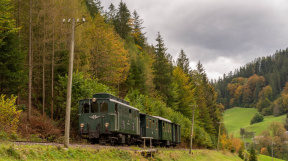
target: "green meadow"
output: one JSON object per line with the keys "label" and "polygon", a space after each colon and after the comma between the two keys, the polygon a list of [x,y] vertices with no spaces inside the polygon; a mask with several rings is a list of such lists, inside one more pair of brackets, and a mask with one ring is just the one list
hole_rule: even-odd
{"label": "green meadow", "polygon": [[285,119],[286,115],[278,116],[280,117],[268,116],[264,116],[264,121],[259,123],[257,123],[250,125],[250,121],[253,117],[257,111],[257,109],[253,108],[245,108],[235,107],[230,109],[229,109],[224,112],[224,123],[227,130],[229,134],[234,134],[235,137],[241,137],[240,134],[240,128],[245,128],[245,130],[252,132],[256,132],[255,135],[259,135],[262,131],[268,129],[269,126],[272,122],[277,121],[283,123]]}

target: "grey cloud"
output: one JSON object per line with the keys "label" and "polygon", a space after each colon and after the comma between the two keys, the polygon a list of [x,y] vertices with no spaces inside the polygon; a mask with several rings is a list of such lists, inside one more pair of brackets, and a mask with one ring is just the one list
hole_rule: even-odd
{"label": "grey cloud", "polygon": [[[288,45],[288,23],[287,19],[288,11],[288,0],[220,0],[166,0],[125,0],[126,3],[131,11],[136,9],[144,21],[144,25],[149,44],[155,44],[156,33],[159,31],[163,37],[164,41],[169,53],[176,59],[181,49],[184,49],[191,61],[196,62],[200,60],[206,68],[207,73],[226,73],[235,69],[235,64],[240,64],[244,65],[256,58],[272,54],[278,49],[285,49]],[[121,0],[106,0],[103,2],[109,4],[113,2],[116,7]],[[216,61],[223,57],[230,61],[222,62]],[[226,67],[225,69],[218,67],[222,65]]]}

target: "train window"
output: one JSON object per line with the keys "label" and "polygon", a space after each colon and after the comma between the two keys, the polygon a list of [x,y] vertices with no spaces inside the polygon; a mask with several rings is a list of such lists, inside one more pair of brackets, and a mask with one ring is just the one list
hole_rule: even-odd
{"label": "train window", "polygon": [[97,102],[93,102],[91,106],[91,113],[98,113],[98,103]]}
{"label": "train window", "polygon": [[158,130],[158,125],[156,121],[156,130]]}
{"label": "train window", "polygon": [[107,103],[103,101],[103,103],[100,103],[100,113],[108,113],[108,103]]}
{"label": "train window", "polygon": [[83,103],[82,106],[82,113],[89,113],[89,104],[87,103]]}
{"label": "train window", "polygon": [[165,124],[163,122],[163,128],[165,131]]}
{"label": "train window", "polygon": [[148,127],[152,128],[151,118],[149,124],[150,126]]}
{"label": "train window", "polygon": [[149,124],[149,119],[147,117],[146,122],[147,129],[149,126],[148,127]]}
{"label": "train window", "polygon": [[153,129],[155,129],[155,123],[153,119]]}
{"label": "train window", "polygon": [[115,103],[115,113],[118,113],[118,109],[117,105],[119,104]]}
{"label": "train window", "polygon": [[133,110],[129,109],[129,116],[131,119],[132,115],[132,111]]}

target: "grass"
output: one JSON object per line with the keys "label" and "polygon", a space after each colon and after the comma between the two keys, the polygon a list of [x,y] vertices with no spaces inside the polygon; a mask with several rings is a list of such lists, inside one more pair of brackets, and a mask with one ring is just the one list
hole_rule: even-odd
{"label": "grass", "polygon": [[145,157],[140,154],[135,153],[132,149],[120,150],[121,149],[112,148],[94,149],[90,147],[72,147],[66,150],[61,147],[54,146],[36,145],[17,145],[9,142],[5,142],[0,144],[0,161],[13,160],[67,160],[71,161],[82,160],[90,160],[105,161],[109,160],[118,161],[131,161],[138,160],[144,161],[148,160],[163,161],[163,160],[168,161],[191,161],[189,160],[198,161],[221,161],[225,160],[236,161],[241,161],[241,159],[235,154],[228,152],[209,150],[193,150],[191,155],[188,154],[188,150],[183,150],[167,148],[160,148],[158,153],[156,153],[154,157]]}
{"label": "grass", "polygon": [[[270,156],[262,155],[260,153],[258,160],[261,161],[271,161],[272,159]],[[273,158],[273,160],[274,161],[284,161],[282,160],[277,158]]]}
{"label": "grass", "polygon": [[[224,123],[227,130],[229,134],[233,133],[235,137],[241,137],[240,134],[240,128],[244,128],[249,131],[252,132],[256,132],[255,135],[259,135],[262,131],[266,130],[273,121],[283,122],[286,116],[287,115],[278,116],[280,117],[269,116],[265,116],[263,122],[257,123],[250,125],[250,121],[253,117],[257,111],[257,109],[253,108],[246,108],[234,107],[234,108],[226,110],[224,113]],[[248,141],[252,139],[248,139],[247,141]]]}
{"label": "grass", "polygon": [[[126,147],[125,150],[113,148],[94,149],[93,146],[85,147],[86,146],[75,147],[71,147],[65,150],[61,147],[57,146],[33,145],[19,145],[9,142],[5,141],[5,142],[0,143],[0,161],[13,160],[67,160],[72,161],[85,160],[110,161],[108,160],[119,161],[135,161],[133,160],[142,161],[182,161],[222,161],[242,161],[237,155],[237,154],[226,151],[204,150],[206,149],[198,150],[192,150],[192,155],[188,154],[188,150],[167,148],[159,148],[157,153],[152,157],[145,157],[138,154],[133,151],[136,149]],[[262,155],[259,155],[257,160],[262,161],[271,160],[271,157]],[[275,161],[282,161],[279,159],[275,159]]]}

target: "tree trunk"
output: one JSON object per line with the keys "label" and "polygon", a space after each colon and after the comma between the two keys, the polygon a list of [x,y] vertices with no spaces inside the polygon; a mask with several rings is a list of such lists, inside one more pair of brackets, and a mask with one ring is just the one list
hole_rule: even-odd
{"label": "tree trunk", "polygon": [[31,101],[32,85],[32,62],[33,64],[32,59],[32,0],[30,0],[29,5],[30,9],[29,7],[29,82],[28,89],[29,87],[28,106],[28,111],[27,120],[30,121],[31,111]]}
{"label": "tree trunk", "polygon": [[42,77],[43,76],[42,82],[43,84],[42,92],[43,90],[42,98],[43,98],[42,102],[43,100],[42,104],[43,102],[42,107],[42,113],[44,116],[45,108],[45,64],[46,48],[46,34],[45,19],[45,14],[46,10],[45,1],[44,2],[44,20],[43,25],[44,23],[43,27],[44,25],[43,29],[44,27],[44,39],[43,43],[44,41],[43,48],[43,65],[42,63],[43,69],[42,67],[43,71],[42,75],[43,73]]}
{"label": "tree trunk", "polygon": [[52,36],[53,34],[52,38],[53,36],[52,40],[53,38],[52,42],[53,40],[52,49],[52,63],[51,61],[52,65],[52,70],[51,68],[52,72],[52,78],[51,78],[52,80],[51,87],[52,85],[51,90],[51,118],[53,121],[53,112],[54,96],[54,50],[55,52],[54,47],[54,39],[55,41],[54,32],[54,17],[55,19],[54,14],[54,7],[55,3],[54,5],[55,0],[53,0],[53,17],[52,15],[53,21],[53,29]]}

